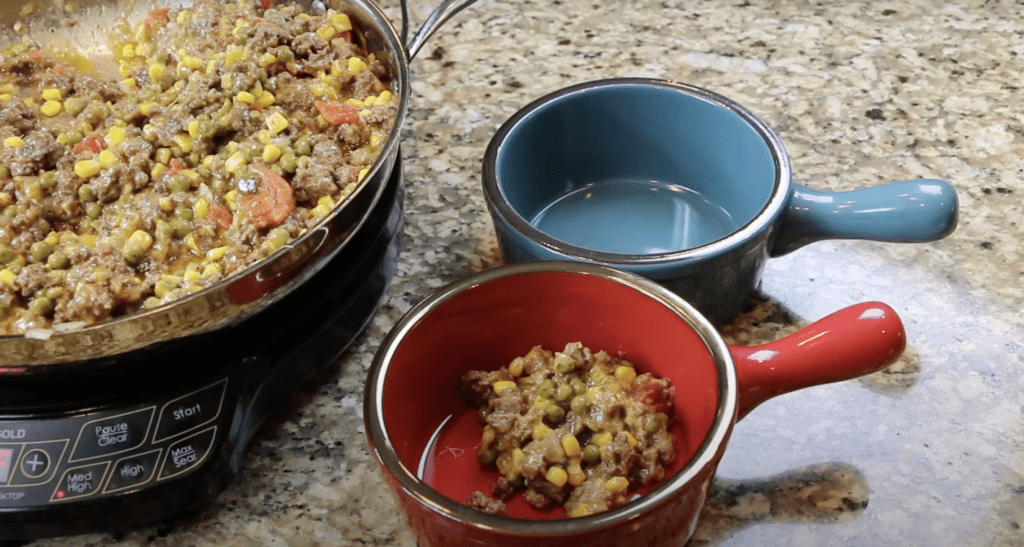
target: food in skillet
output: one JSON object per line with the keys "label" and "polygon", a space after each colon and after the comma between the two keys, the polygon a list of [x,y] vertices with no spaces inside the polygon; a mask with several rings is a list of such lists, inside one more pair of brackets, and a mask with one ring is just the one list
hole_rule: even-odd
{"label": "food in skillet", "polygon": [[27,40],[0,50],[0,335],[18,334],[59,324],[90,324],[169,302],[208,287],[272,254],[316,224],[350,193],[371,167],[393,127],[397,107],[384,66],[352,40],[352,23],[344,13],[305,14],[293,5],[275,5],[276,0],[198,0],[186,10],[154,9],[140,25],[120,24],[110,43],[121,77],[113,80],[92,70],[82,56],[45,50]]}
{"label": "food in skillet", "polygon": [[570,517],[588,516],[624,504],[631,498],[631,486],[646,485],[664,478],[666,464],[674,458],[673,436],[669,429],[674,389],[668,380],[638,373],[631,363],[601,351],[594,353],[579,342],[567,344],[562,351],[552,352],[539,346],[496,371],[470,371],[461,378],[460,390],[470,403],[478,405],[481,419],[485,424],[478,456],[483,464],[496,466],[501,475],[493,487],[493,497],[475,491],[466,504],[490,513],[503,512],[503,501],[522,490],[526,502],[540,509],[562,504]]}

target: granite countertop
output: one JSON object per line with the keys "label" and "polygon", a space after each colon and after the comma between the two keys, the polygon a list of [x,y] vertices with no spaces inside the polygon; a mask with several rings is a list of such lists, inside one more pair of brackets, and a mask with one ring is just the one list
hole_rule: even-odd
{"label": "granite countertop", "polygon": [[[850,304],[878,299],[896,308],[907,328],[908,350],[898,364],[866,378],[790,393],[763,404],[736,426],[692,545],[1024,546],[1024,540],[1024,277],[1020,219],[1024,192],[1024,113],[1019,106],[1024,60],[1024,10],[1011,1],[909,0],[904,2],[682,1],[481,0],[444,26],[413,62],[413,106],[404,130],[405,244],[388,298],[367,329],[303,405],[271,426],[257,441],[238,480],[201,514],[181,522],[114,535],[96,534],[32,543],[42,546],[413,546],[416,542],[400,516],[367,449],[361,417],[362,383],[377,344],[402,314],[436,287],[501,262],[479,184],[481,157],[496,127],[527,102],[569,84],[607,77],[644,76],[679,80],[724,94],[749,108],[776,130],[789,150],[797,181],[821,190],[846,190],[912,178],[944,178],[958,190],[961,208],[958,230],[942,241],[925,244],[820,242],[768,262],[759,296],[744,313],[722,328],[731,342],[748,345],[774,338]],[[422,22],[432,5],[416,5],[412,20]]]}

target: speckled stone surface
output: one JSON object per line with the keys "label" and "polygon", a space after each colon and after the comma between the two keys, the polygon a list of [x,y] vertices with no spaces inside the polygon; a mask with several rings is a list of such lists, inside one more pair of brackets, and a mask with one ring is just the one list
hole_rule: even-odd
{"label": "speckled stone surface", "polygon": [[[692,545],[1024,546],[1024,264],[1019,223],[1024,195],[1024,111],[1020,106],[1024,68],[1024,9],[1010,1],[908,0],[902,2],[721,0],[683,1],[479,0],[434,36],[413,62],[413,106],[404,133],[406,188],[405,246],[388,299],[365,332],[303,403],[259,437],[237,482],[200,515],[182,522],[112,535],[98,534],[34,542],[32,546],[414,546],[415,540],[400,517],[366,448],[361,414],[362,381],[379,341],[404,312],[436,287],[501,262],[479,186],[480,162],[489,139],[499,124],[525,103],[566,85],[604,77],[647,76],[684,81],[719,92],[747,106],[776,130],[790,151],[797,181],[821,190],[845,190],[911,178],[941,178],[955,185],[961,204],[959,228],[947,239],[926,245],[823,241],[770,261],[751,309],[723,328],[730,341],[744,345],[770,340],[851,303],[877,299],[894,306],[905,322],[910,347],[897,366],[863,379],[818,387],[778,397],[757,408],[736,427]],[[417,5],[412,14],[417,25],[433,6]]]}

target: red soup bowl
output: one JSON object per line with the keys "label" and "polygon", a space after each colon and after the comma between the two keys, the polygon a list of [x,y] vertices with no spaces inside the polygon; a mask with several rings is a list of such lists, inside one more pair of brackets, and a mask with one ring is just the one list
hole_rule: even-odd
{"label": "red soup bowl", "polygon": [[[709,321],[680,297],[646,278],[612,268],[576,262],[544,261],[504,266],[479,273],[439,289],[408,312],[385,338],[370,369],[364,396],[364,414],[369,444],[421,547],[483,546],[538,547],[571,545],[634,546],[683,546],[691,535],[734,424],[757,405],[774,396],[810,386],[850,379],[880,370],[897,360],[906,346],[902,322],[888,305],[872,301],[843,309],[779,341],[755,347],[728,346]],[[539,344],[556,352],[572,341],[631,360],[639,371],[670,379],[676,390],[673,421],[677,452],[664,480],[642,491],[625,505],[586,517],[566,518],[563,513],[534,514],[510,501],[506,515],[487,514],[462,504],[473,490],[488,492],[497,473],[485,469],[475,459],[482,428],[476,421],[476,411],[465,407],[456,393],[457,382],[466,370],[497,369]]]}

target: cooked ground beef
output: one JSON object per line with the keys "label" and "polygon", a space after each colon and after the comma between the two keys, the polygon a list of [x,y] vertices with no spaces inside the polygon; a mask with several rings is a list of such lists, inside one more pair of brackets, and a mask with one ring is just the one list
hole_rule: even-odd
{"label": "cooked ground beef", "polygon": [[192,6],[178,10],[154,9],[141,25],[119,24],[111,40],[121,79],[112,79],[90,70],[83,58],[64,52],[50,52],[28,40],[0,49],[0,335],[11,335],[68,322],[93,323],[169,302],[208,287],[270,255],[313,226],[345,198],[372,165],[393,128],[398,106],[382,63],[352,42],[352,21],[343,13],[305,14],[295,5],[275,6],[272,0],[196,0]]}
{"label": "cooked ground beef", "polygon": [[478,457],[483,464],[496,466],[501,475],[491,491],[495,499],[477,491],[466,501],[467,505],[493,514],[505,511],[501,502],[521,491],[528,504],[541,509],[562,504],[570,517],[584,516],[622,505],[630,499],[632,486],[646,485],[664,478],[665,467],[676,455],[669,426],[674,389],[667,379],[658,379],[647,373],[639,375],[631,363],[603,352],[593,353],[577,341],[554,353],[539,346],[496,371],[470,371],[461,378],[459,389],[467,403],[478,408],[484,428]]}

